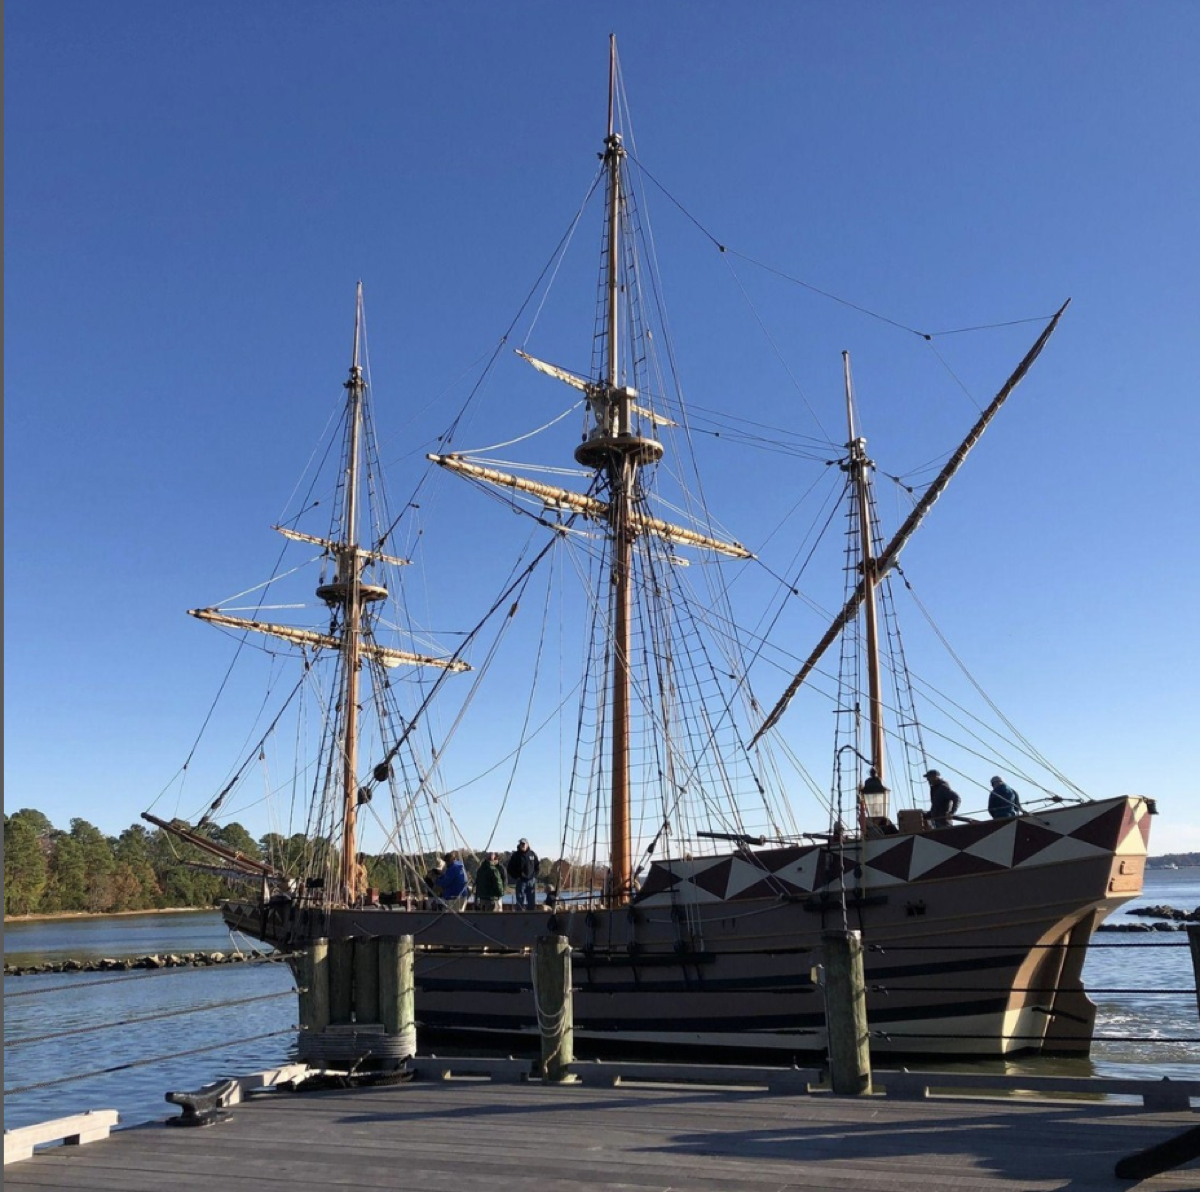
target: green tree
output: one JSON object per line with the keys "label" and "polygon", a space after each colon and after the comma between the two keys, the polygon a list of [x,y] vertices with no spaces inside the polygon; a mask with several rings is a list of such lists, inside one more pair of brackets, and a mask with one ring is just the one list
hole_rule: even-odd
{"label": "green tree", "polygon": [[339,853],[323,838],[311,839],[300,832],[286,838],[277,833],[269,833],[260,840],[262,858],[291,877],[319,876],[329,871],[331,866],[336,869]]}
{"label": "green tree", "polygon": [[126,829],[117,839],[113,848],[115,867],[113,882],[114,910],[145,909],[162,905],[162,891],[152,863],[150,834],[140,825],[135,824]]}
{"label": "green tree", "polygon": [[248,857],[261,860],[261,852],[258,844],[250,834],[240,823],[235,822],[230,824],[213,828],[211,835],[214,840],[228,848],[234,849]]}
{"label": "green tree", "polygon": [[91,913],[102,913],[113,909],[113,899],[112,879],[116,867],[110,842],[94,825],[80,818],[73,818],[71,822],[70,836],[80,845],[84,866],[84,904],[82,909]]}
{"label": "green tree", "polygon": [[155,874],[162,893],[161,904],[168,907],[211,906],[217,901],[221,890],[220,878],[194,866],[212,864],[216,858],[160,828],[149,837],[149,849]]}
{"label": "green tree", "polygon": [[48,877],[48,867],[42,840],[26,809],[4,819],[4,914],[24,915],[35,912],[39,907]]}
{"label": "green tree", "polygon": [[13,813],[13,818],[19,817],[31,827],[39,837],[47,839],[53,834],[55,830],[50,820],[40,811],[30,808],[23,808]]}
{"label": "green tree", "polygon": [[86,866],[82,847],[77,839],[67,833],[57,832],[51,841],[50,864],[50,875],[43,901],[43,909],[50,912],[84,911],[86,901]]}

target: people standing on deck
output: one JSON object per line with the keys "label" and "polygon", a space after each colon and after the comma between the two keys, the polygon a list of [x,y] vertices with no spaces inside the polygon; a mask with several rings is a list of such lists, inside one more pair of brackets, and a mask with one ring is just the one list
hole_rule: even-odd
{"label": "people standing on deck", "polygon": [[1018,794],[1015,790],[1006,784],[1000,776],[993,776],[990,781],[991,787],[988,804],[988,811],[991,816],[998,819],[1013,818],[1023,813]]}
{"label": "people standing on deck", "polygon": [[506,887],[506,873],[499,861],[499,853],[489,852],[476,873],[475,892],[478,910],[497,912],[501,910],[503,897]]}
{"label": "people standing on deck", "polygon": [[929,781],[931,805],[928,814],[930,826],[934,828],[942,828],[951,826],[952,819],[961,805],[961,798],[949,785],[937,770],[930,770],[923,776]]}
{"label": "people standing on deck", "polygon": [[437,885],[445,868],[445,862],[440,857],[435,859],[423,877],[424,889],[423,905],[424,909],[434,909],[437,904]]}
{"label": "people standing on deck", "polygon": [[461,911],[465,909],[469,892],[469,885],[464,865],[455,852],[448,852],[444,856],[445,867],[435,882],[435,892],[448,910]]}
{"label": "people standing on deck", "polygon": [[536,882],[539,865],[539,859],[530,847],[526,839],[522,837],[517,848],[510,856],[507,863],[507,874],[514,886],[515,904],[518,909],[522,908],[531,910],[536,908]]}

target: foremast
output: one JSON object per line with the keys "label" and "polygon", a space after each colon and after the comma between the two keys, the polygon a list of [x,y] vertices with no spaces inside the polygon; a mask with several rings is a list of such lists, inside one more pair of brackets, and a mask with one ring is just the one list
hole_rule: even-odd
{"label": "foremast", "polygon": [[[339,524],[327,539],[280,526],[273,527],[287,538],[322,546],[335,567],[332,581],[320,583],[315,592],[328,608],[342,612],[328,632],[237,617],[209,608],[188,610],[192,616],[218,626],[265,634],[305,649],[338,651],[341,662],[340,720],[335,748],[336,792],[341,804],[341,831],[338,883],[340,899],[352,904],[362,893],[358,863],[357,813],[360,797],[358,777],[360,679],[364,660],[388,667],[404,665],[428,666],[448,671],[467,671],[470,666],[456,658],[441,659],[376,644],[364,614],[369,605],[386,600],[389,594],[385,585],[363,577],[364,566],[381,564],[404,565],[409,561],[360,546],[360,520],[362,511],[364,410],[368,388],[362,367],[363,293],[361,281],[357,285],[351,367],[343,388],[347,390]],[[375,768],[375,780],[390,772],[386,763]]]}
{"label": "foremast", "polygon": [[347,449],[342,538],[333,548],[336,571],[334,583],[320,586],[317,593],[330,607],[344,607],[341,641],[343,690],[342,703],[342,781],[343,819],[340,884],[348,901],[353,902],[358,895],[357,836],[356,828],[358,791],[357,777],[362,614],[364,602],[385,599],[386,589],[362,582],[362,561],[359,549],[359,477],[363,403],[366,387],[360,362],[362,316],[362,282],[357,283],[352,361],[349,376],[344,385],[347,391]]}

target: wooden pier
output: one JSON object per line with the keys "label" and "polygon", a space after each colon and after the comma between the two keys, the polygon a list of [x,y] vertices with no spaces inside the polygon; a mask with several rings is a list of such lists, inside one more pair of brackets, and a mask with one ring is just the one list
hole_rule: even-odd
{"label": "wooden pier", "polygon": [[12,1188],[209,1192],[214,1188],[287,1188],[293,1192],[452,1189],[456,1192],[518,1187],[544,1192],[614,1192],[618,1189],[710,1192],[820,1192],[833,1189],[968,1192],[1003,1187],[1039,1192],[1135,1187],[1146,1190],[1200,1189],[1200,1162],[1194,1161],[1139,1183],[1114,1177],[1118,1160],[1193,1128],[1198,1120],[1185,1095],[1117,1103],[1100,1098],[1067,1100],[947,1095],[895,1077],[895,1093],[845,1097],[808,1089],[806,1072],[783,1070],[775,1081],[739,1072],[740,1086],[648,1079],[648,1066],[584,1066],[582,1080],[564,1084],[522,1079],[515,1060],[487,1075],[469,1062],[422,1059],[414,1081],[382,1087],[295,1093],[263,1090],[228,1108],[228,1119],[202,1128],[168,1128],[159,1122],[120,1131],[87,1146],[53,1147],[5,1168],[5,1182]]}

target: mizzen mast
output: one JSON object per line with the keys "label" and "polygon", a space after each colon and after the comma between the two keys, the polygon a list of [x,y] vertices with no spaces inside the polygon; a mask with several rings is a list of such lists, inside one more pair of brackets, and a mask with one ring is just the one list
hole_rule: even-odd
{"label": "mizzen mast", "polygon": [[[896,563],[901,551],[950,481],[998,411],[1026,374],[1055,330],[1069,303],[1069,298],[1060,308],[984,411],[892,538],[875,560],[875,575],[877,580],[886,575]],[[856,613],[864,597],[865,586],[861,582],[750,741],[751,747],[779,722],[789,703],[828,648]]]}
{"label": "mizzen mast", "polygon": [[[859,548],[866,645],[866,666],[868,685],[869,762],[874,782],[860,792],[858,812],[860,830],[866,832],[868,815],[886,815],[886,789],[884,785],[884,733],[876,591],[878,580],[872,530],[870,476],[872,464],[866,453],[866,439],[856,435],[853,406],[853,393],[849,352],[842,352],[848,432],[848,458],[842,466],[848,474],[858,519]],[[868,808],[866,796],[870,792],[875,798]],[[881,794],[883,807],[877,805]]]}

